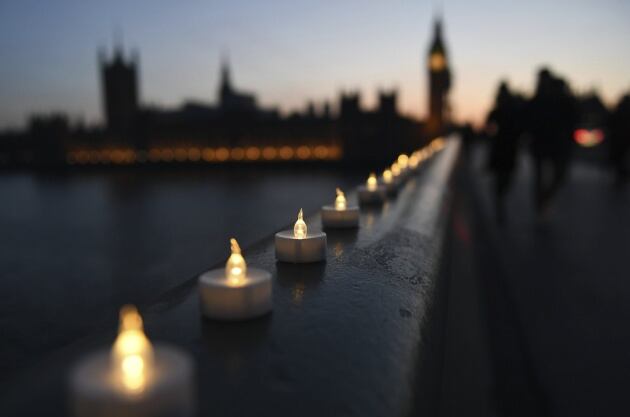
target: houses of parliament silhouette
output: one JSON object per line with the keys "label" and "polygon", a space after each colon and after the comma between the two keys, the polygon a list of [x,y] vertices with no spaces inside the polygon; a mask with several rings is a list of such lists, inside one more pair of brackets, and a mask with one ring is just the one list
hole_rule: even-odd
{"label": "houses of parliament silhouette", "polygon": [[379,91],[377,108],[370,110],[363,109],[359,92],[341,92],[336,113],[329,102],[316,106],[310,101],[305,111],[282,116],[276,108],[262,108],[253,93],[239,91],[234,85],[227,59],[222,59],[216,105],[189,101],[174,110],[141,104],[139,89],[139,58],[137,53],[126,54],[120,45],[115,46],[111,55],[104,50],[98,52],[105,126],[93,128],[71,126],[67,116],[60,114],[31,116],[26,130],[0,133],[0,166],[10,167],[25,166],[56,167],[60,166],[159,163],[200,163],[274,161],[340,161],[351,164],[380,164],[419,147],[423,143],[449,129],[448,93],[450,86],[450,73],[441,21],[435,19],[433,36],[426,59],[429,85],[428,103],[429,113],[425,123],[399,114],[397,107],[397,90]]}

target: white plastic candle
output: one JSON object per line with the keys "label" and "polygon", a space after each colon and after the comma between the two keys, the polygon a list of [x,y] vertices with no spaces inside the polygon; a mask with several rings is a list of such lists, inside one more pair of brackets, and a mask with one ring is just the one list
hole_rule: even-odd
{"label": "white plastic candle", "polygon": [[396,178],[401,175],[401,169],[398,163],[399,162],[394,162],[391,166],[391,171],[394,177],[395,178]]}
{"label": "white plastic candle", "polygon": [[409,158],[408,155],[404,154],[398,155],[397,162],[401,170],[404,171],[408,166],[408,162]]}
{"label": "white plastic candle", "polygon": [[385,188],[388,195],[392,195],[396,194],[398,187],[398,181],[394,179],[391,169],[385,169],[381,176],[382,182]]}
{"label": "white plastic candle", "polygon": [[409,158],[409,169],[413,171],[415,171],[418,167],[420,161],[419,160],[419,156],[417,151],[415,152],[413,152],[411,156]]}
{"label": "white plastic candle", "polygon": [[396,161],[391,165],[390,169],[392,173],[393,178],[393,182],[396,186],[397,188],[401,186],[401,185],[404,181],[406,177],[407,171],[402,169],[400,164]]}
{"label": "white plastic candle", "polygon": [[377,204],[381,203],[385,200],[386,194],[386,189],[384,185],[379,185],[376,177],[375,173],[371,173],[368,178],[365,185],[360,185],[358,188],[358,196],[360,204]]}
{"label": "white plastic candle", "polygon": [[142,319],[135,307],[125,306],[121,309],[119,332],[111,350],[105,350],[94,353],[78,363],[71,373],[70,383],[71,411],[75,417],[105,417],[124,416],[153,417],[169,415],[184,416],[192,416],[195,412],[193,366],[190,357],[177,349],[159,344],[154,347],[144,333]]}
{"label": "white plastic candle", "polygon": [[270,273],[260,269],[248,267],[236,239],[230,239],[231,254],[226,263],[225,268],[208,271],[199,277],[199,292],[202,314],[207,318],[219,320],[244,320],[260,316],[271,311],[272,307],[272,282]]}
{"label": "white plastic candle", "polygon": [[308,228],[303,218],[303,211],[300,209],[297,220],[292,231],[282,231],[275,234],[275,245],[276,257],[278,261],[294,263],[305,263],[316,262],[325,260],[327,243],[325,232],[308,232]]}
{"label": "white plastic candle", "polygon": [[338,187],[336,190],[336,197],[334,206],[327,205],[322,207],[322,223],[324,228],[349,228],[358,227],[359,217],[359,208],[356,206],[348,206],[344,193]]}

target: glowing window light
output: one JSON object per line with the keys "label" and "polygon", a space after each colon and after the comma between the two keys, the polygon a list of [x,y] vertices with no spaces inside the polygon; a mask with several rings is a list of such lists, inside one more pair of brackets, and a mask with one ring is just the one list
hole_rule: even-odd
{"label": "glowing window light", "polygon": [[304,160],[310,158],[311,154],[311,151],[309,147],[305,146],[299,146],[296,151],[296,154],[298,158]]}
{"label": "glowing window light", "polygon": [[247,267],[246,263],[241,253],[240,247],[235,238],[230,239],[231,254],[226,263],[225,272],[228,285],[237,287],[242,286],[245,282]]}
{"label": "glowing window light", "polygon": [[184,162],[187,160],[188,154],[186,149],[184,148],[176,148],[174,153],[175,157],[175,160],[178,162]]}
{"label": "glowing window light", "polygon": [[150,342],[143,331],[143,321],[136,308],[130,305],[125,305],[120,311],[120,319],[119,332],[112,349],[111,356],[114,374],[114,378],[121,383],[124,390],[131,393],[141,393],[144,389],[149,378],[153,360],[153,350]]}
{"label": "glowing window light", "polygon": [[583,147],[594,147],[598,145],[604,141],[604,132],[600,129],[586,129],[583,128],[574,130],[574,141],[579,145]]}
{"label": "glowing window light", "polygon": [[295,149],[295,156],[299,159],[304,160],[309,158],[311,153],[310,149],[306,146],[300,146]]}
{"label": "glowing window light", "polygon": [[319,145],[314,148],[313,153],[316,158],[321,159],[325,159],[328,157],[329,151],[328,147],[321,145]]}
{"label": "glowing window light", "polygon": [[117,164],[121,164],[125,162],[125,160],[126,156],[123,150],[119,149],[115,149],[110,152],[110,158],[112,163]]}
{"label": "glowing window light", "polygon": [[399,176],[401,174],[401,170],[399,164],[396,162],[394,162],[390,168],[393,175],[395,177]]}
{"label": "glowing window light", "polygon": [[293,158],[294,152],[292,148],[288,146],[284,146],[279,149],[279,154],[281,159],[288,160],[292,158]]}
{"label": "glowing window light", "polygon": [[276,158],[278,153],[276,149],[274,147],[268,146],[269,147],[264,147],[262,153],[264,159],[267,160],[272,160]]}
{"label": "glowing window light", "polygon": [[161,153],[159,149],[155,148],[151,148],[149,151],[149,153],[148,158],[150,162],[158,162],[161,158]]}
{"label": "glowing window light", "polygon": [[406,154],[402,154],[398,156],[397,161],[400,168],[403,169],[407,168],[408,164],[409,158]]}
{"label": "glowing window light", "polygon": [[188,149],[188,159],[191,161],[196,162],[200,160],[201,158],[201,151],[197,148],[193,147]]}
{"label": "glowing window light", "polygon": [[377,179],[375,173],[371,172],[369,176],[366,183],[367,189],[371,191],[375,191],[377,188]]}
{"label": "glowing window light", "polygon": [[202,156],[203,160],[207,162],[211,162],[215,160],[215,152],[213,148],[205,147],[207,148],[203,148],[202,152]]}
{"label": "glowing window light", "polygon": [[245,156],[245,151],[243,148],[239,147],[236,147],[231,149],[230,155],[233,160],[238,160],[238,161],[242,160]]}
{"label": "glowing window light", "polygon": [[388,184],[392,183],[393,178],[392,171],[388,169],[384,170],[382,175],[383,181],[384,183]]}
{"label": "glowing window light", "polygon": [[437,52],[430,55],[429,64],[431,70],[435,72],[440,71],[444,69],[446,65],[446,60],[443,54]]}
{"label": "glowing window light", "polygon": [[341,147],[337,146],[331,146],[329,149],[329,159],[334,159],[332,160],[339,159],[340,159],[342,155],[342,151]]}
{"label": "glowing window light", "polygon": [[343,192],[340,188],[336,188],[336,190],[335,209],[338,210],[343,211],[341,210],[346,210],[347,204],[345,196]]}
{"label": "glowing window light", "polygon": [[303,211],[301,208],[298,214],[298,218],[294,226],[294,237],[298,239],[302,239],[306,238],[307,234],[307,226],[303,219]]}
{"label": "glowing window light", "polygon": [[261,155],[261,151],[260,148],[256,147],[248,147],[246,150],[246,159],[254,161],[259,159]]}
{"label": "glowing window light", "polygon": [[227,148],[223,147],[221,147],[217,149],[215,153],[215,156],[218,161],[225,161],[229,158],[230,154],[230,152]]}
{"label": "glowing window light", "polygon": [[165,162],[171,162],[174,158],[174,154],[173,150],[166,148],[161,151],[161,159]]}

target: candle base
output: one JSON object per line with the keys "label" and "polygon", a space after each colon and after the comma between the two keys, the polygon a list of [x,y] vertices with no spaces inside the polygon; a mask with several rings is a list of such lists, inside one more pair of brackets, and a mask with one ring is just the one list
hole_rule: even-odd
{"label": "candle base", "polygon": [[71,414],[76,417],[158,417],[167,416],[190,417],[195,415],[196,411],[192,361],[189,356],[175,348],[159,344],[154,346],[154,362],[142,391],[136,392],[125,391],[121,381],[117,381],[113,376],[111,365],[111,353],[108,349],[97,352],[80,361],[70,375]]}
{"label": "candle base", "polygon": [[244,284],[240,286],[229,286],[225,274],[225,269],[217,269],[206,272],[199,277],[198,287],[202,314],[209,319],[230,321],[235,320],[245,320],[261,316],[270,312],[272,308],[272,281],[270,272],[255,268],[248,268]]}
{"label": "candle base", "polygon": [[298,263],[307,263],[323,261],[326,259],[326,250],[327,246],[326,233],[320,232],[309,233],[305,238],[299,239],[294,236],[293,231],[282,231],[275,234],[275,243],[276,259],[281,262]]}
{"label": "candle base", "polygon": [[382,185],[378,185],[375,190],[370,190],[364,185],[358,187],[358,197],[360,205],[372,205],[379,204],[383,203],[386,198],[386,188]]}
{"label": "candle base", "polygon": [[359,208],[355,206],[349,206],[342,210],[338,210],[331,206],[323,206],[321,214],[322,224],[324,228],[356,228],[359,224]]}
{"label": "candle base", "polygon": [[386,192],[388,196],[393,196],[397,194],[398,190],[399,183],[396,181],[392,181],[392,182],[384,184],[385,188],[386,188]]}

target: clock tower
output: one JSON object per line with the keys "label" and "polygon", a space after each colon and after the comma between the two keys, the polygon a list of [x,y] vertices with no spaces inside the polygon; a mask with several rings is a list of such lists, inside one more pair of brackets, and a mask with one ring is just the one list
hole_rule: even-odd
{"label": "clock tower", "polygon": [[440,19],[436,19],[434,25],[434,33],[428,56],[429,88],[429,111],[427,123],[427,132],[430,138],[443,134],[448,120],[449,107],[447,95],[450,88],[451,79],[449,65],[445,46],[442,37],[442,24]]}

